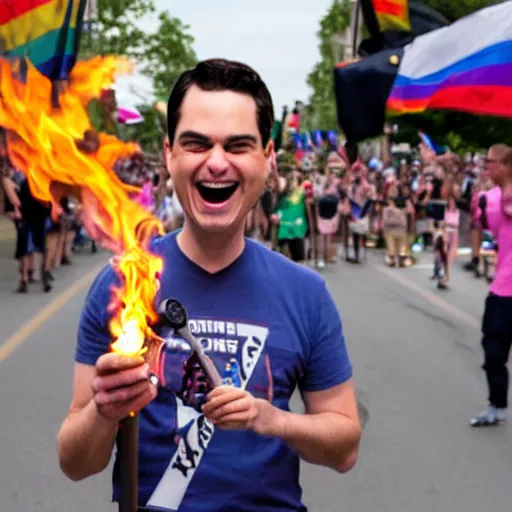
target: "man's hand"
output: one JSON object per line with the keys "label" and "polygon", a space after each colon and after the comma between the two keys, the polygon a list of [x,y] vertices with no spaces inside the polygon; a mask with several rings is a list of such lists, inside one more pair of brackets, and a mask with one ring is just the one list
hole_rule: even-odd
{"label": "man's hand", "polygon": [[208,394],[206,403],[202,408],[203,414],[219,428],[236,430],[249,429],[261,435],[279,436],[281,432],[281,411],[266,400],[254,398],[249,392],[242,389],[230,386],[221,386],[216,388]]}
{"label": "man's hand", "polygon": [[92,383],[95,404],[100,414],[107,419],[114,421],[120,421],[132,413],[137,413],[151,402],[157,396],[157,389],[149,380],[149,367],[142,358],[134,358],[113,353],[109,353],[100,357],[96,364],[96,376]]}

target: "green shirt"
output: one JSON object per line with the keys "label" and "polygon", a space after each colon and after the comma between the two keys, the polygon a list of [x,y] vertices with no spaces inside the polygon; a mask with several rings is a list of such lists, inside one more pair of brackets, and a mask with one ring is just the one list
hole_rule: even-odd
{"label": "green shirt", "polygon": [[299,186],[295,191],[286,193],[281,196],[278,202],[277,211],[280,221],[278,235],[278,240],[286,240],[296,238],[304,238],[307,232],[308,227],[305,200],[305,191]]}

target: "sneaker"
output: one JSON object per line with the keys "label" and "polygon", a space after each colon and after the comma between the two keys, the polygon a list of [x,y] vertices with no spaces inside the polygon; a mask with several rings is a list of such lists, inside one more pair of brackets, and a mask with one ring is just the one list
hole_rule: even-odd
{"label": "sneaker", "polygon": [[47,271],[43,271],[42,277],[43,289],[44,293],[48,293],[52,290],[52,286],[50,283],[51,278],[50,280],[51,273]]}
{"label": "sneaker", "polygon": [[18,287],[16,291],[16,293],[27,293],[28,291],[28,283],[25,281],[21,280]]}
{"label": "sneaker", "polygon": [[317,263],[317,267],[319,270],[323,270],[325,267],[325,261],[323,260],[319,260]]}
{"label": "sneaker", "polygon": [[471,419],[470,425],[473,427],[483,427],[496,426],[502,423],[506,422],[507,418],[506,413],[506,409],[498,409],[493,406],[489,406],[484,412],[477,416]]}
{"label": "sneaker", "polygon": [[477,263],[473,262],[475,261],[470,261],[463,265],[463,269],[466,271],[470,272],[474,272],[477,267]]}
{"label": "sneaker", "polygon": [[385,258],[385,262],[388,267],[392,267],[391,268],[396,266],[396,261],[394,257],[386,256]]}

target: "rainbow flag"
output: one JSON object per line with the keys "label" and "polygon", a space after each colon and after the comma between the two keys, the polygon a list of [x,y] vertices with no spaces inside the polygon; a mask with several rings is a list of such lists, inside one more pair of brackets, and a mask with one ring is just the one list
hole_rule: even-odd
{"label": "rainbow flag", "polygon": [[3,55],[9,57],[27,57],[42,74],[53,80],[62,80],[67,78],[76,61],[81,23],[87,0],[2,0],[0,4],[0,50]]}
{"label": "rainbow flag", "polygon": [[387,111],[393,114],[418,113],[428,109],[447,109],[467,112],[476,114],[512,117],[512,2],[508,1],[478,11],[448,26],[418,37],[404,49],[391,92],[387,100]]}
{"label": "rainbow flag", "polygon": [[411,31],[411,26],[409,14],[408,0],[372,0],[372,3],[379,27],[382,32],[389,30]]}

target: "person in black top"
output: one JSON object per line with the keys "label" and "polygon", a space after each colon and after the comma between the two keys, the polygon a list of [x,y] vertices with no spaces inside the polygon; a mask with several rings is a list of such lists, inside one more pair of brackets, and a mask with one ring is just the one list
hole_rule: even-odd
{"label": "person in black top", "polygon": [[[21,205],[21,218],[18,225],[18,234],[16,252],[15,258],[20,260],[21,278],[18,293],[26,293],[28,289],[29,275],[33,253],[38,253],[44,256],[46,248],[46,225],[50,215],[50,206],[42,203],[35,198],[32,194],[27,179],[24,179],[19,188],[18,195]],[[43,289],[46,293],[52,290],[48,277],[43,270],[42,280]]]}

